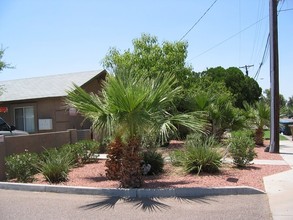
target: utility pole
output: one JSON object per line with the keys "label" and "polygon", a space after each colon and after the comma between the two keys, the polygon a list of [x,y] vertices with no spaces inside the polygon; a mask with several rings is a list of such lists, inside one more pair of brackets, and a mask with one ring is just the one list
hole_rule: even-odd
{"label": "utility pole", "polygon": [[269,152],[274,153],[279,153],[279,111],[280,113],[279,106],[279,71],[278,48],[278,33],[277,10],[278,0],[270,0],[269,10],[270,10],[269,14],[270,28],[270,79],[271,97],[271,101],[270,105],[271,109],[270,124],[270,145]]}
{"label": "utility pole", "polygon": [[255,66],[253,65],[246,65],[238,68],[245,68],[246,76],[248,76],[248,68]]}

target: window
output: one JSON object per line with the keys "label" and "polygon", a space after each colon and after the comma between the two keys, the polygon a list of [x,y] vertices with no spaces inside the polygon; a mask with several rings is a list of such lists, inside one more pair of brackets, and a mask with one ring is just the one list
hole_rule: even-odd
{"label": "window", "polygon": [[0,131],[10,131],[10,128],[5,121],[1,118],[0,119]]}
{"label": "window", "polygon": [[35,129],[34,110],[32,106],[27,107],[15,108],[15,125],[18,130],[21,130],[29,132],[34,132],[35,130]]}

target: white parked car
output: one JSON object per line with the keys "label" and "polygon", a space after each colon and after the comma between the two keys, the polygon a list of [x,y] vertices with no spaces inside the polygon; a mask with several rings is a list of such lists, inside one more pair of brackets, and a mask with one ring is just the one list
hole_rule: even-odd
{"label": "white parked car", "polygon": [[12,125],[10,127],[0,116],[0,135],[8,136],[23,135],[28,135],[29,133],[24,131],[18,130],[16,130],[16,127]]}

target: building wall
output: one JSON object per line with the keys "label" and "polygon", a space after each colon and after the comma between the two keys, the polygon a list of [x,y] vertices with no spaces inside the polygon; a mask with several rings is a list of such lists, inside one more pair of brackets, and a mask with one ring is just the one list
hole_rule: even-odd
{"label": "building wall", "polygon": [[[65,97],[55,97],[53,98],[47,98],[31,100],[25,100],[1,103],[2,106],[8,107],[8,112],[4,113],[0,111],[0,116],[10,125],[15,125],[14,110],[15,108],[32,106],[34,110],[34,116],[35,132],[32,133],[62,131],[69,129],[89,129],[91,125],[90,121],[86,120],[79,114],[73,115],[69,114],[69,110],[65,103]],[[103,80],[105,80],[106,75],[106,71],[104,71],[95,78],[94,78],[81,87],[90,93],[91,92],[98,94],[101,89],[101,84]],[[41,129],[39,122],[39,119],[48,119],[47,122],[52,120],[52,129]]]}
{"label": "building wall", "polygon": [[[81,122],[85,119],[80,115],[70,116],[67,107],[64,103],[64,97],[59,97],[55,98],[49,98],[33,100],[29,100],[18,102],[6,103],[5,105],[9,109],[7,113],[0,113],[0,117],[2,117],[7,123],[11,125],[15,125],[14,112],[15,108],[32,106],[34,110],[34,116],[35,132],[32,133],[44,132],[63,131],[70,129],[85,129],[90,127],[90,124],[81,125]],[[39,119],[47,119],[52,120],[52,125],[51,129],[41,129],[39,122]]]}

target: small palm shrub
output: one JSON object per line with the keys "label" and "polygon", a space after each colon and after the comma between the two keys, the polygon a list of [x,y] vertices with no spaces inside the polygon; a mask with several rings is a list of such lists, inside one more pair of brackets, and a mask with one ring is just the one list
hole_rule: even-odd
{"label": "small palm shrub", "polygon": [[38,159],[38,155],[35,153],[31,153],[27,151],[23,152],[25,153],[11,155],[5,158],[6,171],[6,175],[7,179],[13,179],[15,178],[17,182],[32,182],[33,180],[33,175],[37,173],[38,171],[36,167],[36,166]]}
{"label": "small palm shrub", "polygon": [[164,162],[163,155],[155,151],[147,151],[142,153],[143,165],[146,166],[149,164],[150,165],[150,169],[147,174],[148,175],[155,175],[160,173],[163,172]]}
{"label": "small palm shrub", "polygon": [[186,141],[184,150],[176,150],[170,155],[172,164],[176,166],[182,166],[186,172],[191,173],[195,173],[199,174],[201,172],[213,173],[218,172],[221,165],[221,160],[222,156],[217,147],[219,144],[214,137],[208,137],[200,135],[189,135]]}
{"label": "small palm shrub", "polygon": [[66,181],[70,169],[73,163],[73,159],[71,152],[62,151],[55,149],[57,148],[52,148],[54,149],[46,150],[42,155],[42,159],[39,163],[39,170],[44,176],[46,180],[52,183],[56,183],[64,181]]}
{"label": "small palm shrub", "polygon": [[229,140],[231,146],[229,151],[233,159],[233,163],[238,167],[244,167],[248,165],[257,155],[254,150],[255,144],[255,143],[252,136],[251,138],[251,131],[239,131],[235,132],[232,132],[232,134]]}

